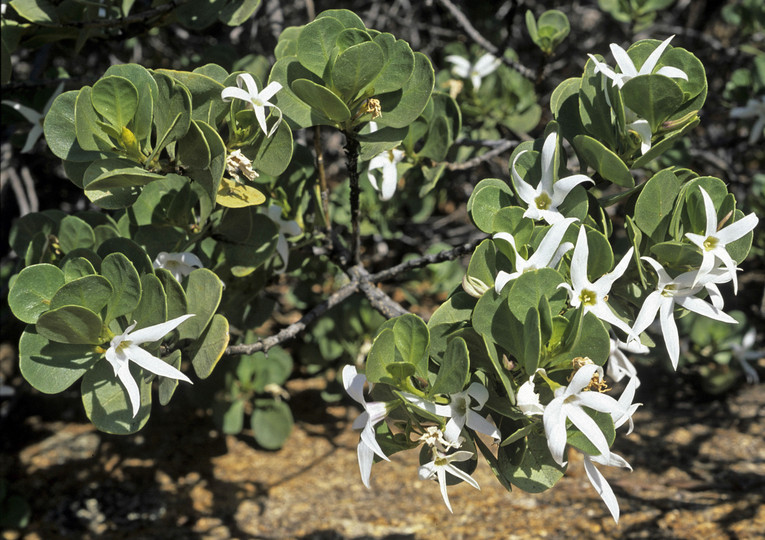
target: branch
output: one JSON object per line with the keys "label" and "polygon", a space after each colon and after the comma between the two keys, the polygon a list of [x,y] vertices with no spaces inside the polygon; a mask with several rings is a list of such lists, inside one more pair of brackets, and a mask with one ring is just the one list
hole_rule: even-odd
{"label": "branch", "polygon": [[359,287],[375,309],[388,319],[408,313],[408,311],[372,283],[372,277],[367,270],[360,265],[349,268],[348,273],[354,281],[359,282]]}
{"label": "branch", "polygon": [[491,150],[481,155],[462,163],[447,163],[447,169],[454,171],[455,170],[464,170],[472,168],[497,156],[508,150],[515,145],[519,144],[519,141],[502,141],[502,143],[497,145]]}
{"label": "branch", "polygon": [[359,206],[360,190],[359,185],[358,162],[359,150],[360,146],[358,141],[353,137],[353,133],[345,133],[346,139],[346,144],[344,149],[346,154],[346,164],[350,182],[350,202],[352,229],[351,256],[351,260],[352,264],[359,264],[360,260],[360,232],[359,217],[360,211]]}
{"label": "branch", "polygon": [[482,36],[470,22],[466,16],[449,0],[438,0],[454,17],[470,38],[482,47],[499,58],[505,63],[517,71],[527,79],[534,80],[536,76],[535,72],[516,61],[506,58],[497,47]]}
{"label": "branch", "polygon": [[307,313],[298,321],[290,325],[274,335],[268,337],[252,344],[245,344],[229,346],[223,354],[232,355],[250,354],[261,351],[266,352],[271,348],[283,342],[293,338],[306,329],[310,323],[333,307],[339,304],[355,293],[359,290],[359,282],[353,281],[339,289],[323,302],[312,309]]}
{"label": "branch", "polygon": [[393,278],[411,269],[418,268],[432,264],[453,260],[465,254],[472,252],[485,238],[482,237],[457,247],[434,254],[427,255],[401,263],[395,266],[370,275],[369,280],[373,282],[378,282]]}

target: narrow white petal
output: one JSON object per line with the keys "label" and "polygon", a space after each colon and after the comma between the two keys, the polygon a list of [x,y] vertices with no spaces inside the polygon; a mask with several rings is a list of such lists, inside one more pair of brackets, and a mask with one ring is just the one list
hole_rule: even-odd
{"label": "narrow white petal", "polygon": [[519,158],[525,151],[521,151],[515,158],[511,167],[511,171],[514,182],[515,188],[519,198],[528,205],[529,209],[533,207],[536,208],[536,204],[534,201],[535,197],[541,192],[541,189],[536,189],[522,179],[516,169],[516,163]]}
{"label": "narrow white petal", "polygon": [[607,294],[610,290],[614,282],[623,275],[631,261],[634,248],[630,247],[615,268],[610,273],[606,274],[597,280],[594,285],[600,295],[601,291],[603,295]]}
{"label": "narrow white petal", "polygon": [[582,174],[574,174],[561,179],[554,183],[553,187],[553,191],[551,199],[551,207],[557,208],[565,199],[573,188],[580,184],[587,182],[594,183],[592,179],[586,175]]}
{"label": "narrow white petal", "polygon": [[164,337],[186,320],[194,316],[194,314],[187,314],[159,324],[154,325],[131,332],[126,338],[130,340],[134,345],[138,345],[149,342],[154,342]]}
{"label": "narrow white petal", "polygon": [[439,467],[436,471],[441,493],[445,503],[450,512],[453,513],[453,511],[448,498],[447,487],[444,468]]}
{"label": "narrow white petal", "polygon": [[169,378],[186,381],[193,384],[189,378],[179,370],[166,362],[152,355],[134,344],[131,344],[126,352],[130,359],[132,361],[140,367],[157,375]]}
{"label": "narrow white petal", "polygon": [[670,302],[661,304],[659,316],[662,332],[667,350],[674,369],[677,369],[679,358],[680,347],[679,342],[679,335],[673,314],[674,302]]}
{"label": "narrow white petal", "polygon": [[477,410],[483,407],[489,397],[489,393],[487,388],[481,384],[477,382],[472,382],[466,391],[467,395],[471,397],[476,403],[478,407],[471,407]]}
{"label": "narrow white petal", "polygon": [[651,74],[655,68],[662,54],[669,44],[669,42],[674,38],[674,34],[661,43],[649,56],[641,67],[639,74],[643,75],[646,74]]}
{"label": "narrow white petal", "polygon": [[387,461],[391,461],[384,453],[376,440],[375,431],[373,425],[369,422],[366,427],[362,430],[361,435],[361,439],[364,444],[373,451],[373,453],[377,455],[381,458]]}
{"label": "narrow white petal", "polygon": [[618,523],[620,512],[618,502],[614,494],[612,489],[602,474],[598,470],[591,461],[589,456],[584,453],[584,465],[589,480],[593,487],[603,500],[616,523]]}
{"label": "narrow white petal", "polygon": [[551,132],[546,138],[543,144],[541,159],[541,185],[544,191],[549,193],[553,191],[554,172],[553,168],[555,164],[555,154],[557,147],[557,133]]}
{"label": "narrow white petal", "polygon": [[684,297],[676,300],[676,303],[689,310],[709,318],[730,324],[738,324],[738,321],[726,313],[701,299],[696,297]]}
{"label": "narrow white petal", "polygon": [[610,452],[607,440],[595,421],[587,413],[577,406],[570,405],[564,407],[565,414],[582,433],[595,447],[602,455],[608,455]]}
{"label": "narrow white petal", "polygon": [[565,466],[564,453],[567,440],[566,427],[566,418],[562,410],[563,402],[563,398],[554,398],[546,407],[543,414],[543,422],[549,450],[555,462],[562,466]]}
{"label": "narrow white petal", "polygon": [[466,482],[475,488],[480,490],[479,484],[468,474],[450,463],[448,463],[445,467],[448,472]]}
{"label": "narrow white petal", "polygon": [[726,245],[744,236],[754,229],[757,226],[759,219],[754,213],[750,213],[737,221],[726,226],[715,234],[715,235],[722,244]]}
{"label": "narrow white petal", "polygon": [[244,73],[237,76],[237,84],[240,89],[243,82],[245,85],[248,93],[252,99],[258,96],[258,88],[255,82],[253,77],[248,73]]}
{"label": "narrow white petal", "polygon": [[510,281],[515,278],[511,276],[517,276],[515,272],[515,274],[510,274],[504,271],[500,271],[495,279],[495,291],[499,294],[505,286]]}
{"label": "narrow white petal", "polygon": [[639,119],[628,124],[627,128],[636,132],[640,136],[641,142],[641,155],[646,154],[652,145],[652,130],[647,120]]}
{"label": "narrow white petal", "polygon": [[117,376],[118,378],[127,392],[133,413],[133,417],[135,417],[140,407],[140,391],[138,385],[135,380],[134,380],[127,364],[126,364],[118,371]]}
{"label": "narrow white petal", "polygon": [[491,54],[487,53],[477,60],[473,68],[481,77],[484,77],[495,71],[501,61]]}
{"label": "narrow white petal", "polygon": [[580,292],[582,288],[589,286],[590,283],[587,277],[587,263],[589,255],[589,250],[585,227],[582,225],[579,231],[577,241],[573,252],[570,272],[572,285],[576,292]]}
{"label": "narrow white petal", "polygon": [[664,66],[655,73],[661,75],[671,78],[675,78],[682,79],[688,81],[688,75],[683,71],[681,69],[669,66]]}
{"label": "narrow white petal", "polygon": [[699,190],[702,196],[704,204],[706,217],[706,222],[705,237],[716,236],[717,228],[717,216],[713,201],[703,187],[699,186]]}
{"label": "narrow white petal", "polygon": [[396,164],[390,161],[388,161],[382,170],[383,182],[382,180],[381,199],[384,200],[389,200],[394,194],[396,190],[398,181],[398,174]]}
{"label": "narrow white petal", "polygon": [[501,438],[499,430],[481,415],[474,411],[469,411],[467,415],[467,420],[466,422],[467,426],[475,431],[488,435],[497,440]]}
{"label": "narrow white petal", "polygon": [[275,81],[267,85],[258,95],[261,100],[266,101],[273,97],[276,93],[282,89],[282,85]]}
{"label": "narrow white petal", "polygon": [[260,127],[264,134],[268,135],[268,131],[265,112],[265,107],[261,105],[262,106],[254,106],[254,110],[257,121]]}
{"label": "narrow white petal", "polygon": [[247,102],[251,104],[251,96],[244,90],[240,88],[232,87],[228,87],[223,89],[221,93],[221,97],[224,101],[228,101],[232,99],[239,99]]}
{"label": "narrow white petal", "polygon": [[623,75],[627,75],[629,77],[633,77],[639,74],[633,62],[626,51],[616,44],[610,44],[610,48],[615,60]]}
{"label": "narrow white petal", "polygon": [[358,374],[356,368],[351,365],[346,365],[342,371],[343,384],[346,391],[353,400],[362,405],[367,406],[363,395],[363,387],[366,381],[366,377],[362,374]]}
{"label": "narrow white petal", "polygon": [[370,478],[374,455],[373,451],[362,441],[360,441],[357,447],[357,455],[362,482],[368,488],[370,488]]}
{"label": "narrow white petal", "polygon": [[662,296],[661,292],[657,290],[649,294],[644,301],[640,311],[633,325],[632,332],[637,335],[641,334],[644,331],[653,323],[660,308],[663,303],[667,303],[672,304],[673,301],[671,297],[666,297]]}
{"label": "narrow white petal", "polygon": [[588,385],[597,371],[602,375],[602,368],[601,368],[595,364],[586,364],[576,371],[565,391],[565,396],[571,396],[579,393]]}
{"label": "narrow white petal", "polygon": [[597,411],[612,414],[620,415],[628,410],[628,405],[623,407],[619,401],[608,395],[594,391],[583,391],[578,394],[577,399],[577,404],[582,405]]}
{"label": "narrow white petal", "polygon": [[469,61],[461,56],[455,55],[450,55],[445,58],[445,60],[453,64],[452,70],[454,74],[462,78],[465,78],[469,76],[471,66]]}

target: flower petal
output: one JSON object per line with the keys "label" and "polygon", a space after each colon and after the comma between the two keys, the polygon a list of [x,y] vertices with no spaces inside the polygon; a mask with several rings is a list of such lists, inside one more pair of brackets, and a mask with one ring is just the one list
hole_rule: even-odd
{"label": "flower petal", "polygon": [[620,512],[618,502],[610,486],[604,477],[594,465],[587,454],[584,454],[584,466],[589,480],[593,487],[603,500],[616,523],[618,523]]}
{"label": "flower petal", "polygon": [[164,337],[182,323],[196,314],[186,314],[159,324],[154,325],[131,332],[126,338],[130,340],[132,344],[139,345],[143,343],[156,341]]}
{"label": "flower petal", "polygon": [[[610,44],[610,49],[614,57],[614,58],[622,73],[628,77],[633,77],[638,75],[638,72],[633,62],[626,51],[616,44]],[[623,76],[621,80],[625,80]]]}
{"label": "flower petal", "polygon": [[154,356],[134,344],[130,344],[126,353],[132,362],[144,369],[160,376],[184,381],[193,384],[189,378],[179,370],[161,359]]}
{"label": "flower petal", "polygon": [[370,479],[374,456],[374,452],[362,441],[360,441],[357,447],[357,455],[361,477],[363,484],[368,488],[370,488]]}
{"label": "flower petal", "polygon": [[562,411],[563,402],[563,398],[554,398],[546,407],[543,414],[543,423],[547,439],[548,447],[555,462],[564,467],[566,463],[563,458],[567,440],[566,427],[566,418]]}
{"label": "flower petal", "polygon": [[594,183],[594,182],[589,176],[582,174],[574,174],[558,180],[553,186],[553,191],[551,199],[551,207],[557,208],[577,185],[587,182]]}
{"label": "flower petal", "polygon": [[140,391],[138,386],[129,369],[129,364],[124,364],[117,374],[118,378],[127,392],[133,413],[133,417],[135,417],[140,407]]}
{"label": "flower petal", "polygon": [[670,41],[674,38],[674,34],[662,42],[649,56],[645,61],[641,67],[639,73],[641,75],[647,74],[651,74],[655,68],[660,58],[664,51],[668,46]]}

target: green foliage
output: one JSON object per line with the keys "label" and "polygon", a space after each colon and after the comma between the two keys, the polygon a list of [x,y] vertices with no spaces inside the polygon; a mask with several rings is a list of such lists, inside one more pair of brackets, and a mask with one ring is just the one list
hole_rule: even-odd
{"label": "green foliage", "polygon": [[545,55],[549,56],[553,54],[556,48],[560,45],[570,32],[570,25],[568,19],[564,13],[558,10],[549,10],[542,13],[537,21],[534,16],[532,11],[528,10],[525,17],[527,29],[532,40],[542,51]]}

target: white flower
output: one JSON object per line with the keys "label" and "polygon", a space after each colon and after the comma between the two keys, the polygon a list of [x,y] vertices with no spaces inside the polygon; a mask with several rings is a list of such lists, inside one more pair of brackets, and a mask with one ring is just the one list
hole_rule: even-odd
{"label": "white flower", "polygon": [[562,239],[569,227],[578,218],[565,218],[554,223],[546,232],[536,251],[527,260],[522,258],[518,252],[514,237],[508,233],[501,232],[495,234],[492,238],[508,241],[515,251],[515,269],[513,273],[508,273],[504,271],[499,272],[495,281],[495,289],[498,294],[509,281],[517,278],[524,272],[546,267],[554,268],[564,254],[574,247],[572,243],[568,242],[561,244]]}
{"label": "white flower", "polygon": [[613,284],[626,270],[632,256],[633,248],[630,248],[613,271],[602,276],[592,284],[587,277],[587,266],[589,255],[589,250],[585,227],[581,225],[576,246],[573,253],[570,270],[571,280],[571,285],[564,283],[558,286],[568,289],[571,307],[584,306],[584,313],[591,312],[600,319],[618,328],[631,335],[632,331],[628,324],[615,315],[607,303],[607,297]]}
{"label": "white flower", "polygon": [[[381,192],[381,200],[389,200],[395,192],[399,178],[397,170],[397,164],[401,162],[405,156],[405,151],[398,149],[392,149],[383,152],[375,156],[370,160],[369,165],[368,179],[376,191]],[[382,177],[382,183],[380,187],[372,171],[377,169],[381,169]]]}
{"label": "white flower", "polygon": [[[652,74],[661,56],[671,40],[673,39],[674,35],[668,38],[659,45],[649,56],[638,70],[626,51],[616,44],[610,44],[610,48],[616,62],[620,69],[621,73],[617,73],[606,64],[597,60],[592,54],[587,55],[592,59],[595,64],[595,73],[600,72],[613,81],[613,85],[620,88],[630,79],[637,76],[642,75]],[[668,66],[664,66],[655,73],[661,75],[671,78],[678,78],[688,80],[687,75],[680,69]]]}
{"label": "white flower", "polygon": [[710,197],[703,188],[699,187],[704,202],[706,217],[705,233],[702,235],[691,233],[684,234],[688,239],[701,249],[702,255],[702,262],[695,280],[694,285],[713,269],[715,259],[719,259],[725,265],[734,284],[734,294],[737,294],[736,262],[732,258],[726,249],[726,245],[746,235],[756,227],[758,222],[757,216],[752,213],[718,230],[717,216],[714,205]]}
{"label": "white flower", "polygon": [[[535,392],[534,381],[535,373],[528,380],[520,386],[516,394],[516,404],[521,411],[527,416],[542,415],[544,411],[544,407],[540,402],[540,396]],[[536,371],[545,371],[540,368]]]}
{"label": "white flower", "polygon": [[388,411],[388,405],[383,402],[367,402],[363,395],[363,387],[367,379],[363,374],[358,374],[355,367],[348,365],[343,368],[342,374],[344,388],[351,398],[363,406],[364,410],[356,419],[353,424],[353,429],[362,429],[361,437],[357,449],[357,454],[362,481],[366,487],[370,487],[369,481],[374,457],[375,454],[387,461],[391,461],[384,453],[375,438],[375,425],[384,419]]}
{"label": "white flower", "polygon": [[[437,404],[414,395],[405,393],[401,393],[406,399],[418,407],[438,416],[450,418],[445,427],[444,434],[446,440],[452,442],[458,442],[462,430],[465,425],[473,430],[490,436],[497,440],[501,439],[499,430],[477,412],[483,407],[489,396],[488,390],[480,383],[472,382],[467,390],[449,395],[450,400],[448,405]],[[476,406],[471,408],[472,400],[476,401]]]}
{"label": "white flower", "polygon": [[[275,81],[266,86],[262,91],[258,92],[257,84],[249,73],[245,73],[237,75],[237,87],[227,87],[222,91],[221,96],[224,101],[229,101],[232,99],[239,99],[247,102],[249,107],[254,111],[258,123],[264,134],[268,137],[272,136],[282,121],[282,112],[280,108],[268,101],[272,97],[282,88],[281,84]],[[276,110],[278,114],[278,119],[269,132],[267,127],[265,111],[265,107],[270,107]],[[243,82],[248,90],[241,89]]]}
{"label": "white flower", "polygon": [[28,153],[32,151],[34,146],[37,141],[43,134],[43,128],[44,120],[54,101],[61,93],[65,84],[61,81],[56,89],[45,105],[42,112],[38,112],[30,108],[19,103],[8,100],[2,100],[2,104],[9,106],[19,113],[28,121],[32,124],[32,128],[29,132],[24,146],[21,151],[23,153]]}
{"label": "white flower", "polygon": [[519,153],[514,160],[511,169],[513,179],[518,197],[526,203],[528,207],[523,216],[535,220],[544,219],[549,225],[564,219],[563,215],[558,212],[558,208],[572,189],[577,185],[583,182],[595,182],[584,174],[576,174],[554,181],[555,152],[557,145],[557,134],[553,132],[548,135],[544,142],[541,159],[541,180],[537,186],[533,187],[520,177],[516,169],[516,162],[525,151]]}
{"label": "white flower", "polygon": [[153,268],[163,268],[171,272],[176,280],[180,282],[183,277],[189,275],[195,268],[203,268],[202,261],[194,254],[190,252],[169,253],[163,251],[158,254],[153,263]]}
{"label": "white flower", "polygon": [[[649,257],[645,256],[640,258],[649,263],[654,269],[658,277],[657,289],[646,297],[633,326],[633,335],[637,336],[652,324],[658,312],[662,332],[667,350],[674,368],[677,368],[680,351],[679,335],[674,318],[674,308],[675,304],[706,317],[736,325],[736,320],[722,311],[721,296],[716,284],[730,281],[730,276],[721,269],[716,269],[704,275],[702,282],[696,283],[700,271],[685,272],[672,279],[660,263]],[[714,303],[710,304],[694,296],[705,287]]]}
{"label": "white flower", "polygon": [[627,129],[636,132],[641,140],[641,155],[643,155],[652,147],[652,136],[653,136],[650,125],[647,120],[638,118],[634,112],[628,108],[625,108],[625,114],[628,119]]}
{"label": "white flower", "polygon": [[289,254],[288,243],[286,237],[299,235],[302,231],[298,223],[293,220],[284,220],[282,217],[282,209],[277,205],[270,205],[267,212],[269,218],[279,226],[277,245],[276,250],[281,258],[283,265],[276,273],[282,273],[287,269]]}
{"label": "white flower", "polygon": [[756,334],[755,328],[751,328],[742,338],[741,344],[735,343],[731,346],[732,355],[740,364],[745,375],[747,382],[751,384],[759,383],[759,376],[756,370],[748,364],[748,360],[758,359],[765,355],[765,351],[761,350],[751,350],[755,342]]}
{"label": "white flower", "polygon": [[463,78],[470,78],[473,86],[477,91],[480,87],[482,78],[486,77],[497,69],[502,61],[489,53],[485,53],[473,66],[467,59],[457,55],[451,55],[446,57],[446,61],[453,63],[452,72],[457,76]]}
{"label": "white flower", "polygon": [[420,466],[418,473],[420,478],[424,480],[437,477],[442,495],[445,503],[450,512],[453,512],[448,497],[446,481],[446,471],[463,480],[475,488],[480,490],[478,483],[469,475],[450,463],[454,461],[465,461],[471,459],[473,452],[465,451],[458,451],[448,455],[441,452],[434,448],[434,457],[433,461]]}
{"label": "white flower", "polygon": [[633,354],[644,354],[648,353],[650,349],[635,339],[629,343],[625,343],[617,338],[610,338],[610,351],[607,370],[607,376],[618,383],[625,375],[637,381],[637,387],[640,384],[635,367],[628,358],[623,351],[626,351]]}
{"label": "white flower", "polygon": [[748,100],[746,105],[742,107],[735,107],[730,112],[730,118],[757,118],[751,129],[749,138],[748,140],[749,144],[754,144],[762,136],[765,129],[765,96],[760,96],[760,99],[752,98]]}
{"label": "white flower", "polygon": [[137,384],[130,372],[129,366],[130,360],[140,367],[157,375],[185,381],[191,383],[190,379],[180,371],[163,360],[152,355],[138,346],[143,344],[160,340],[194,314],[187,314],[165,322],[133,331],[137,323],[128,326],[124,333],[113,338],[105,354],[107,361],[112,365],[115,374],[126,390],[133,410],[133,418],[137,415],[140,405],[140,392]]}
{"label": "white flower", "polygon": [[618,523],[620,512],[617,500],[610,486],[605,478],[599,470],[594,466],[593,462],[608,466],[615,466],[632,470],[631,466],[620,456],[614,453],[610,453],[608,457],[600,456],[591,456],[583,452],[585,470],[592,486],[601,497],[605,503],[614,520]]}
{"label": "white flower", "polygon": [[438,426],[430,426],[426,428],[424,433],[420,436],[418,440],[422,441],[429,446],[442,452],[446,452],[453,448],[455,449],[460,447],[464,441],[464,439],[460,437],[457,441],[447,441],[444,437],[444,431]]}
{"label": "white flower", "polygon": [[623,417],[626,422],[629,411],[612,397],[597,391],[585,390],[590,384],[595,374],[602,380],[603,368],[594,364],[585,364],[577,370],[568,386],[556,388],[554,398],[544,409],[543,422],[549,449],[554,460],[563,467],[566,463],[563,458],[567,440],[566,423],[569,419],[595,447],[606,460],[610,455],[608,442],[593,418],[589,416],[583,407],[610,414],[620,422]]}

